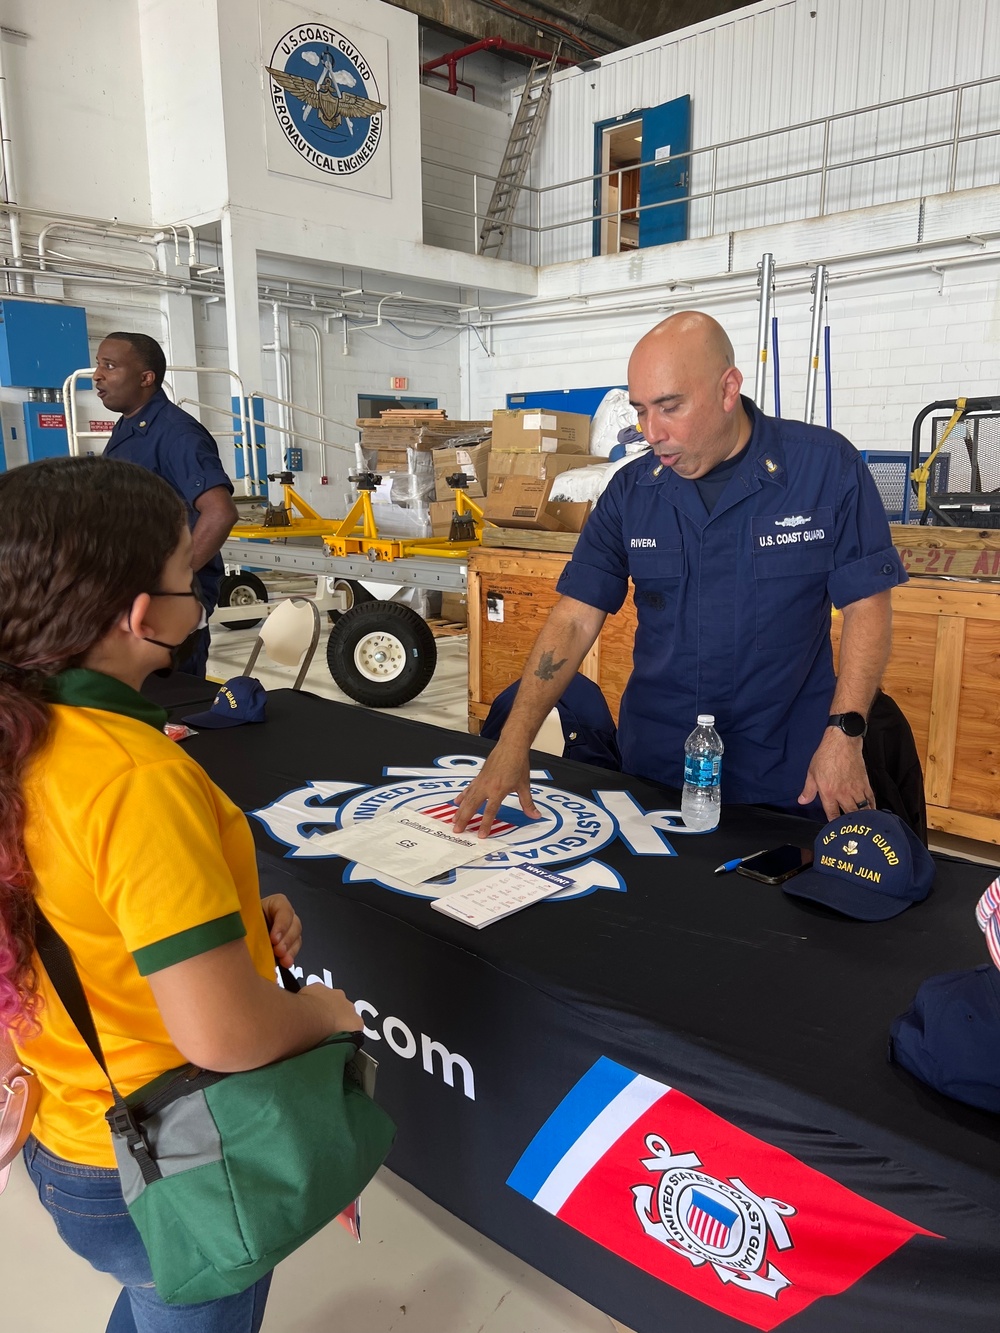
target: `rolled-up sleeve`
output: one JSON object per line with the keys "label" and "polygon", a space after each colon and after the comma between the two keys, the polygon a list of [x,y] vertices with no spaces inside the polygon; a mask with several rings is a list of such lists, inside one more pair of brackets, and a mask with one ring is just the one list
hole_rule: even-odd
{"label": "rolled-up sleeve", "polygon": [[165,464],[170,474],[167,478],[190,506],[194,507],[197,500],[209,490],[222,486],[232,493],[233,484],[223,468],[214,439],[196,423],[192,422],[190,428],[173,429],[168,449],[163,451]]}
{"label": "rolled-up sleeve", "polygon": [[628,590],[629,572],[623,537],[620,474],[616,474],[587,519],[571,559],[566,565],[556,585],[557,592],[611,614],[617,613],[624,603]]}
{"label": "rolled-up sleeve", "polygon": [[881,498],[866,465],[860,457],[855,457],[845,470],[841,496],[838,503],[835,566],[828,580],[828,589],[832,604],[840,608],[909,581],[893,543]]}

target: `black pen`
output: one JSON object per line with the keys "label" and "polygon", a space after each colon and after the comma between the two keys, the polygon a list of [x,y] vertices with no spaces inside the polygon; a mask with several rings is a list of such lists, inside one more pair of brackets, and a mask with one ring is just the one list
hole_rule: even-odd
{"label": "black pen", "polygon": [[745,861],[751,859],[752,856],[760,855],[761,851],[753,854],[728,861],[716,868],[713,873],[717,875],[730,872],[734,870]]}

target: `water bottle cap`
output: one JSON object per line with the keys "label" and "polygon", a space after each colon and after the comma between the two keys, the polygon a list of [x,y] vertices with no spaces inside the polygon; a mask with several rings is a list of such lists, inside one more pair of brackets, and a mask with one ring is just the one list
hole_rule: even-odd
{"label": "water bottle cap", "polygon": [[714,715],[708,714],[699,714],[697,717],[697,724],[700,726],[710,726],[714,725],[715,718]]}

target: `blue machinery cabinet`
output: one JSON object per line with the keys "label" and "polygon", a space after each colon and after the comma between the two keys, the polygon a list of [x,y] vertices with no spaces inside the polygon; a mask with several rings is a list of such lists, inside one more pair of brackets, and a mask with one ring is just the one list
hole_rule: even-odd
{"label": "blue machinery cabinet", "polygon": [[81,308],[27,301],[5,299],[0,302],[0,386],[60,389],[70,373],[89,365],[89,346],[85,310]]}
{"label": "blue machinery cabinet", "polygon": [[[0,299],[0,386],[59,390],[71,372],[89,365],[89,346],[85,309],[25,300]],[[68,454],[68,444],[62,403],[25,402],[23,406],[26,449],[29,461]],[[5,459],[0,455],[0,468],[5,467]]]}

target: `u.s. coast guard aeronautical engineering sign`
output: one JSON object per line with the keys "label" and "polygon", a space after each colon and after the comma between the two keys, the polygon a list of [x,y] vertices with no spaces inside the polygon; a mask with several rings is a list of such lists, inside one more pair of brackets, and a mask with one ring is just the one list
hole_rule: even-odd
{"label": "u.s. coast guard aeronautical engineering sign", "polygon": [[[548,770],[533,770],[531,792],[542,819],[530,820],[512,795],[501,806],[494,829],[504,833],[504,845],[490,853],[488,841],[483,844],[485,858],[416,887],[352,862],[344,872],[344,882],[374,882],[401,894],[433,899],[456,890],[471,888],[496,871],[518,865],[557,866],[573,884],[546,901],[575,898],[602,889],[625,891],[626,885],[618,872],[595,856],[598,852],[620,838],[634,855],[672,856],[677,854],[665,835],[686,833],[677,811],[645,811],[626,790],[593,791],[591,799],[552,785]],[[336,854],[326,848],[319,835],[373,818],[384,811],[419,810],[447,823],[451,820],[466,788],[482,767],[482,757],[458,754],[441,756],[429,767],[386,767],[382,775],[392,781],[372,788],[352,781],[315,780],[285,794],[267,806],[251,812],[275,840],[289,847],[288,857],[298,859],[328,858]]]}
{"label": "u.s. coast guard aeronautical engineering sign", "polygon": [[349,36],[323,23],[303,22],[288,30],[278,41],[266,68],[272,111],[285,138],[299,156],[317,170],[336,176],[349,176],[363,170],[373,160],[381,142],[386,104],[381,97],[373,64]]}

